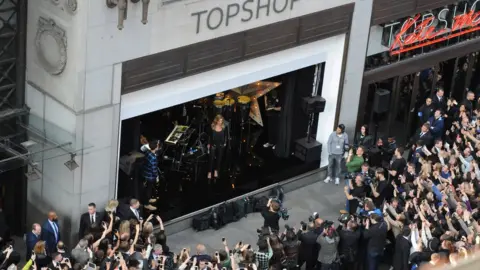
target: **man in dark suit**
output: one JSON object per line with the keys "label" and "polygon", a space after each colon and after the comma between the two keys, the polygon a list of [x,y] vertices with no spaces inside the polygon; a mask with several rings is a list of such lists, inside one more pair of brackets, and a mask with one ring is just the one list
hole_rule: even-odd
{"label": "man in dark suit", "polygon": [[439,109],[443,112],[445,112],[447,107],[447,101],[444,96],[444,90],[443,88],[439,88],[434,96],[432,96],[432,103],[435,110]]}
{"label": "man in dark suit", "polygon": [[307,231],[299,231],[298,238],[301,243],[299,249],[298,264],[301,268],[304,263],[306,264],[305,269],[308,270],[314,269],[317,262],[318,249],[319,249],[316,241],[319,235],[315,231],[315,224],[311,222],[308,226]]}
{"label": "man in dark suit", "polygon": [[409,227],[405,227],[400,235],[397,236],[395,243],[395,250],[393,258],[393,269],[396,270],[406,270],[410,269],[409,266],[409,260],[411,244],[409,240],[410,235],[411,231]]}
{"label": "man in dark suit", "polygon": [[92,228],[100,227],[102,222],[103,218],[102,214],[96,211],[96,207],[95,203],[89,203],[88,206],[88,212],[81,215],[80,221],[79,236],[79,240],[80,238],[81,240],[91,227]]}
{"label": "man in dark suit", "polygon": [[48,214],[48,219],[44,223],[42,226],[41,233],[41,239],[45,242],[48,254],[55,252],[58,241],[60,241],[61,237],[60,236],[60,228],[58,222],[58,218],[55,212],[51,211]]}
{"label": "man in dark suit", "polygon": [[425,145],[429,148],[431,147],[433,143],[433,139],[432,135],[430,131],[430,124],[427,122],[422,125],[419,131],[416,132],[412,138],[411,137],[410,144],[412,145],[417,142],[421,140],[424,144]]}
{"label": "man in dark suit", "polygon": [[117,213],[118,217],[122,220],[128,220],[135,219],[139,221],[143,219],[141,214],[140,211],[140,204],[138,200],[136,199],[130,199],[130,200],[129,204],[125,204],[120,206],[118,212]]}
{"label": "man in dark suit", "polygon": [[436,109],[434,115],[435,116],[430,117],[429,122],[431,126],[430,129],[431,135],[432,133],[433,140],[436,140],[441,138],[444,132],[444,120],[442,116],[442,110],[440,109]]}
{"label": "man in dark suit", "polygon": [[32,225],[32,231],[27,233],[26,236],[26,260],[28,261],[30,258],[31,257],[33,248],[40,239],[42,229],[40,225],[36,223]]}
{"label": "man in dark suit", "polygon": [[357,269],[357,259],[358,253],[361,234],[357,224],[354,220],[349,220],[347,223],[345,229],[341,224],[337,229],[340,239],[339,245],[338,249],[340,257],[342,261],[342,269],[348,270],[352,269]]}

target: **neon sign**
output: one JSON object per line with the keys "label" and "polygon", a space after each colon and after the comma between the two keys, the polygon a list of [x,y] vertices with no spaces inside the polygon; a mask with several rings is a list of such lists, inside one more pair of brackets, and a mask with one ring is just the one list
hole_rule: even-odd
{"label": "neon sign", "polygon": [[454,16],[449,29],[447,23],[444,18],[440,17],[441,12],[448,11],[447,9],[440,11],[438,20],[436,21],[445,23],[445,27],[440,29],[433,24],[435,17],[433,14],[423,15],[422,19],[420,14],[405,21],[402,26],[399,32],[395,35],[394,39],[390,43],[390,54],[395,55],[437,43],[473,32],[480,30],[480,11],[475,12],[473,5],[469,12]]}

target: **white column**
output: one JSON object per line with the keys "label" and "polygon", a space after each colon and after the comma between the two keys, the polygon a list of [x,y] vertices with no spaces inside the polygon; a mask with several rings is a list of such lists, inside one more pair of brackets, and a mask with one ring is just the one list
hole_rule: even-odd
{"label": "white column", "polygon": [[355,2],[355,9],[353,14],[352,23],[350,34],[347,60],[346,64],[340,114],[339,119],[339,123],[343,123],[346,127],[346,131],[349,135],[349,139],[353,140],[359,105],[364,68],[367,49],[368,45],[370,25],[373,5],[373,0],[360,0]]}

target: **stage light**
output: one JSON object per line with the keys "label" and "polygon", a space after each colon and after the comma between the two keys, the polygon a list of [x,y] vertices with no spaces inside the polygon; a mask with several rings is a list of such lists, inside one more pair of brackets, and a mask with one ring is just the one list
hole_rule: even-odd
{"label": "stage light", "polygon": [[27,178],[27,181],[34,181],[38,180],[42,178],[42,176],[38,169],[37,168],[38,164],[37,163],[33,163],[28,166],[28,172],[24,174]]}
{"label": "stage light", "polygon": [[80,166],[76,163],[75,158],[76,154],[71,154],[71,159],[63,164],[71,171],[73,171],[79,167]]}

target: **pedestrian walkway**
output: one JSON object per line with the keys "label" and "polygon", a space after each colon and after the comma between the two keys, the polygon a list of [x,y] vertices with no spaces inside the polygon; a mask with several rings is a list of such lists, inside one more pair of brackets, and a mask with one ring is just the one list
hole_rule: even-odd
{"label": "pedestrian walkway", "polygon": [[[300,228],[300,221],[308,221],[308,217],[314,212],[318,212],[319,216],[325,220],[337,221],[339,214],[339,210],[344,208],[345,200],[345,196],[343,192],[343,186],[337,186],[331,183],[327,184],[319,180],[319,182],[299,189],[286,194],[284,206],[289,209],[290,217],[288,221],[281,220],[280,225],[282,231],[285,224],[295,227]],[[171,251],[176,252],[180,251],[183,247],[190,247],[193,251],[196,245],[201,243],[205,245],[208,253],[213,253],[213,251],[222,247],[221,241],[222,237],[226,237],[230,248],[240,241],[256,247],[257,238],[256,229],[260,228],[263,224],[263,219],[259,213],[254,213],[241,220],[230,224],[218,230],[209,230],[198,232],[190,229],[168,236],[167,243]],[[308,177],[320,177],[317,173]]]}

